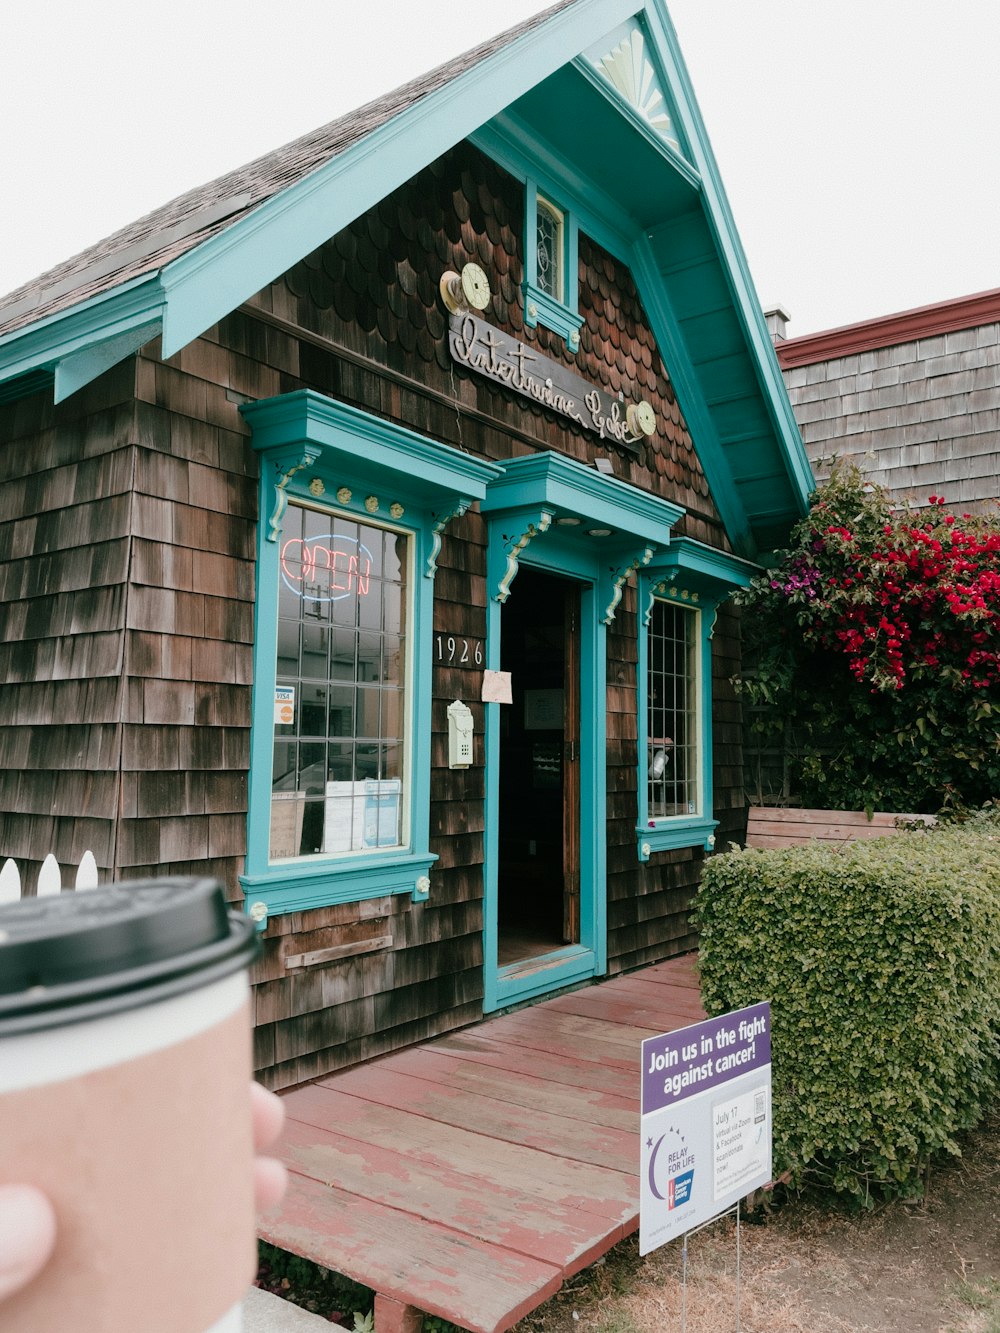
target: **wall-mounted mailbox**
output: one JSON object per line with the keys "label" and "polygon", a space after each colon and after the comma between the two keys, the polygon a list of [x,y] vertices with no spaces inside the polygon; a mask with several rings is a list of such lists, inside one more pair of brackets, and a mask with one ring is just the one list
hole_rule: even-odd
{"label": "wall-mounted mailbox", "polygon": [[466,705],[458,700],[448,705],[449,767],[453,769],[469,768],[473,761],[473,736],[474,726],[472,713]]}

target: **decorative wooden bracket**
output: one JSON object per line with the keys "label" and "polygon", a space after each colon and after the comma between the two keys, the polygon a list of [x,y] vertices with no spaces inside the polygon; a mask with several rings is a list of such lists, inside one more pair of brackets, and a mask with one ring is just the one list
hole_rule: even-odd
{"label": "decorative wooden bracket", "polygon": [[624,586],[631,573],[649,564],[656,550],[653,546],[646,546],[641,553],[628,563],[617,568],[611,567],[610,571],[612,578],[612,594],[603,618],[603,624],[608,625],[612,624],[622,597]]}
{"label": "decorative wooden bracket", "polygon": [[711,601],[702,602],[701,594],[679,586],[675,579],[665,579],[651,584],[648,591],[648,601],[643,620],[644,627],[648,628],[651,622],[653,608],[657,597],[668,596],[674,601],[690,605],[695,609],[703,609],[712,616],[708,633],[710,638],[718,608],[718,603]]}
{"label": "decorative wooden bracket", "polygon": [[437,571],[436,561],[441,549],[443,531],[452,520],[465,514],[471,503],[470,499],[463,497],[457,501],[453,508],[433,514],[432,546],[426,562],[425,577],[434,578]]}
{"label": "decorative wooden bracket", "polygon": [[499,582],[495,598],[498,603],[504,603],[510,595],[510,587],[516,575],[520,556],[534,537],[546,532],[552,523],[553,513],[542,509],[537,520],[529,521],[525,531],[516,542],[505,533],[503,537],[506,553],[506,566],[505,571]]}
{"label": "decorative wooden bracket", "polygon": [[274,465],[278,478],[275,483],[275,506],[270,516],[267,540],[273,544],[281,533],[283,517],[288,504],[287,487],[289,482],[294,475],[314,465],[321,453],[320,447],[306,445],[298,461],[287,467],[287,460],[276,461]]}

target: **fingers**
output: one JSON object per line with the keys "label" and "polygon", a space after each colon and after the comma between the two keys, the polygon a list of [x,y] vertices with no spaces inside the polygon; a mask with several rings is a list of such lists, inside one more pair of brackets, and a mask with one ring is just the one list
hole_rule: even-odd
{"label": "fingers", "polygon": [[255,1082],[251,1084],[251,1101],[254,1143],[255,1150],[259,1152],[273,1145],[280,1135],[285,1116],[284,1106],[280,1098]]}
{"label": "fingers", "polygon": [[55,1243],[56,1225],[54,1212],[48,1198],[34,1187],[26,1185],[0,1185],[0,1301],[11,1295],[32,1280],[49,1259]]}
{"label": "fingers", "polygon": [[[273,1145],[280,1135],[285,1115],[284,1106],[281,1099],[258,1084],[254,1082],[251,1086],[251,1097],[254,1143],[255,1151],[259,1152]],[[256,1206],[258,1211],[265,1211],[280,1202],[287,1185],[287,1171],[283,1163],[274,1158],[257,1156],[254,1166],[254,1182]]]}
{"label": "fingers", "polygon": [[254,1180],[255,1202],[257,1211],[262,1212],[274,1207],[283,1198],[287,1184],[287,1170],[283,1163],[274,1158],[258,1157],[254,1164]]}

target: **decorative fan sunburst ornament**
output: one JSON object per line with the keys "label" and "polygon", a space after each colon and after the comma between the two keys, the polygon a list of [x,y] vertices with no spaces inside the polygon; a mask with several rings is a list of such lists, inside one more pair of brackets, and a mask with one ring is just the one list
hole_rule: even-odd
{"label": "decorative fan sunburst ornament", "polygon": [[643,32],[634,27],[627,37],[600,61],[600,67],[621,95],[653,129],[673,147],[679,150],[679,144],[673,132],[672,122],[667,111],[654,67],[646,55]]}

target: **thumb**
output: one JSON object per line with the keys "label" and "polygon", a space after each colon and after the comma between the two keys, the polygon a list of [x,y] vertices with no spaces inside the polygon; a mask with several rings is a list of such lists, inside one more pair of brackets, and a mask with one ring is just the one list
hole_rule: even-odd
{"label": "thumb", "polygon": [[54,1248],[56,1227],[55,1216],[49,1199],[34,1186],[14,1184],[0,1186],[0,1302],[31,1281],[46,1264]]}

